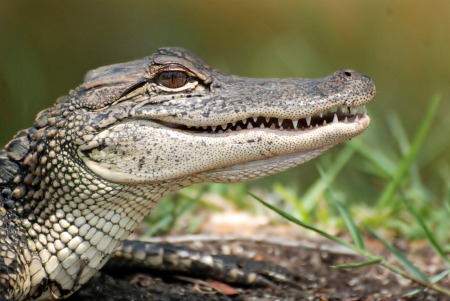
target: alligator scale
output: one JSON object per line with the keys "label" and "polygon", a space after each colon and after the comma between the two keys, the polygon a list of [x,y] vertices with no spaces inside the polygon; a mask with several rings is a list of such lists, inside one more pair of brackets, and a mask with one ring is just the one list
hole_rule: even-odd
{"label": "alligator scale", "polygon": [[357,136],[367,128],[370,122],[365,106],[376,94],[371,78],[351,70],[342,70],[322,79],[253,79],[227,75],[208,66],[190,52],[179,48],[163,48],[153,55],[137,61],[104,67],[88,72],[82,85],[59,99],[54,106],[39,113],[33,126],[18,133],[0,153],[0,299],[25,300],[52,300],[66,298],[82,286],[112,257],[128,254],[155,266],[164,264],[160,250],[145,256],[143,248],[133,250],[130,242],[123,242],[164,195],[195,183],[206,182],[228,183],[251,180],[279,172],[312,159],[334,145]]}

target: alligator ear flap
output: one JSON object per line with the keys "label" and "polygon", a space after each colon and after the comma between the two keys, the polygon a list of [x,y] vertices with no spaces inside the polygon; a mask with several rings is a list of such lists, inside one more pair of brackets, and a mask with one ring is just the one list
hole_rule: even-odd
{"label": "alligator ear flap", "polygon": [[85,83],[76,89],[76,93],[79,99],[80,98],[79,102],[82,107],[89,109],[95,110],[100,109],[114,102],[123,96],[123,94],[131,88],[136,85],[136,82],[140,82],[142,80],[134,76],[116,78],[108,80],[108,79]]}
{"label": "alligator ear flap", "polygon": [[85,108],[95,110],[100,109],[118,100],[128,90],[144,80],[145,67],[149,64],[149,59],[143,59],[129,63],[119,64],[98,68],[87,73],[84,79],[84,83],[76,89],[75,93],[79,99],[79,104]]}

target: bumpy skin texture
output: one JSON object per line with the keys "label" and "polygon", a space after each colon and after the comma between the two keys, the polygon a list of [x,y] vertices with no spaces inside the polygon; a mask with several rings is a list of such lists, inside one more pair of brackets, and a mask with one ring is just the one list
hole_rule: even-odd
{"label": "bumpy skin texture", "polygon": [[[366,129],[370,121],[365,112],[357,112],[352,109],[367,104],[375,95],[375,86],[369,78],[352,70],[342,70],[322,79],[252,79],[226,75],[208,66],[188,51],[177,48],[162,48],[155,54],[141,60],[99,68],[88,73],[82,85],[57,101],[55,106],[39,113],[32,127],[17,134],[0,153],[0,298],[20,300],[47,300],[67,297],[85,283],[101,268],[129,234],[150,211],[155,203],[168,193],[193,184],[203,182],[234,182],[251,180],[281,171],[309,160],[334,145],[358,135]],[[329,109],[341,107],[335,114],[327,114]]]}

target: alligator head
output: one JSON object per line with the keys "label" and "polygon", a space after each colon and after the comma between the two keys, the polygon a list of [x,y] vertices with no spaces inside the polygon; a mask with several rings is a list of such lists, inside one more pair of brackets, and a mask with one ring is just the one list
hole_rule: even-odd
{"label": "alligator head", "polygon": [[351,70],[342,70],[322,79],[253,79],[226,75],[210,67],[188,51],[177,48],[163,48],[152,56],[132,62],[104,67],[88,73],[83,84],[58,100],[54,107],[41,111],[33,127],[19,133],[0,153],[0,242],[7,251],[0,254],[0,295],[23,299],[45,300],[69,296],[90,279],[129,234],[150,211],[153,205],[167,193],[198,182],[235,182],[255,179],[287,169],[313,158],[332,146],[356,136],[368,127],[370,120],[364,107],[375,95],[375,86],[368,77]]}
{"label": "alligator head", "polygon": [[176,48],[162,48],[155,55],[130,63],[113,65],[92,71],[85,77],[85,83],[74,92],[84,112],[85,123],[90,126],[80,137],[78,153],[90,170],[106,180],[123,183],[148,183],[187,178],[194,181],[227,182],[246,181],[278,172],[297,165],[315,157],[332,146],[356,136],[368,127],[370,120],[366,113],[365,106],[375,95],[375,86],[370,78],[352,70],[341,70],[327,77],[319,79],[253,79],[227,75],[211,68],[194,55],[185,50]]}

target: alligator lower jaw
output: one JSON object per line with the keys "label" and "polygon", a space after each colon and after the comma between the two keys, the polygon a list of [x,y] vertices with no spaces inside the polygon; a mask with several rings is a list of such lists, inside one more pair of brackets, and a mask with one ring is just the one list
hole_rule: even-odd
{"label": "alligator lower jaw", "polygon": [[312,159],[316,157],[331,147],[331,146],[300,152],[282,155],[274,157],[228,166],[218,169],[208,171],[198,174],[193,177],[194,179],[199,178],[201,183],[206,178],[208,181],[218,183],[226,183],[241,182],[255,179],[275,174],[296,166]]}
{"label": "alligator lower jaw", "polygon": [[338,123],[350,124],[354,123],[363,122],[367,115],[366,107],[362,106],[357,108],[351,108],[337,107],[329,111],[318,114],[313,116],[309,116],[298,119],[284,119],[272,117],[253,117],[220,125],[211,125],[193,126],[159,120],[151,120],[171,129],[175,129],[195,134],[212,135],[216,135],[233,133],[245,130],[259,129],[285,131],[295,131],[293,132],[313,130],[325,126]]}

